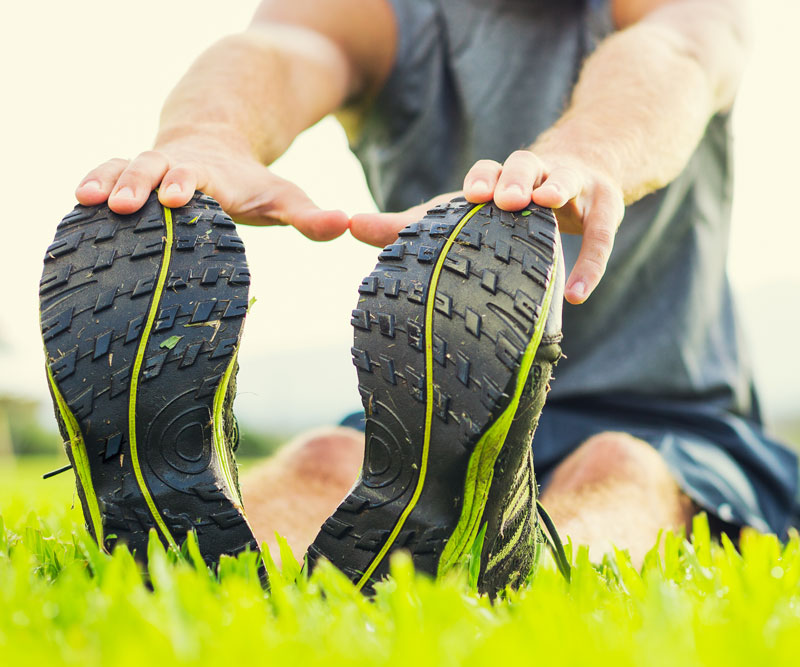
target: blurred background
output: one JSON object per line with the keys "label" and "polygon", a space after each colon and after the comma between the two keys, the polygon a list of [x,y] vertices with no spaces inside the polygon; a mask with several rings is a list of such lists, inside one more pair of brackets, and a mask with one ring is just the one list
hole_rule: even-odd
{"label": "blurred background", "polygon": [[[4,3],[0,11],[0,73],[3,92],[0,175],[5,233],[0,321],[0,467],[13,461],[12,453],[54,454],[60,451],[42,366],[43,354],[38,325],[38,289],[43,251],[51,241],[56,223],[73,207],[75,185],[90,168],[111,157],[131,157],[151,146],[162,99],[196,56],[215,39],[245,27],[257,2],[222,3],[210,0],[139,0],[133,4],[96,0],[74,0],[70,2]],[[765,415],[772,432],[800,445],[800,214],[797,210],[800,84],[795,69],[800,57],[796,28],[800,21],[800,4],[794,0],[769,0],[754,4],[756,44],[735,110],[736,163],[735,217],[729,267],[752,352]],[[253,276],[251,292],[258,300],[248,318],[242,350],[236,407],[243,433],[242,454],[266,454],[287,437],[305,428],[333,423],[360,406],[349,351],[351,340],[349,314],[356,301],[356,287],[373,266],[377,251],[347,236],[327,244],[312,244],[290,228],[241,228]],[[276,173],[299,184],[321,207],[340,208],[351,214],[374,209],[361,172],[336,121],[329,117],[303,134],[274,166]]]}

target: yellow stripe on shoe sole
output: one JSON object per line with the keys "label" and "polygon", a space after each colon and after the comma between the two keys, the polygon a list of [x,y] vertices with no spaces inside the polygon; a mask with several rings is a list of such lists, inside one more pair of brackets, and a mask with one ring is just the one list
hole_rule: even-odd
{"label": "yellow stripe on shoe sole", "polygon": [[520,401],[520,399],[543,334],[556,282],[555,275],[560,254],[555,251],[550,281],[545,292],[539,318],[536,323],[532,337],[523,355],[518,372],[514,393],[507,407],[479,440],[470,457],[467,472],[462,513],[458,523],[443,551],[439,562],[437,574],[442,575],[469,555],[477,534],[493,478],[494,465],[504,443]]}
{"label": "yellow stripe on shoe sole", "polygon": [[[229,464],[229,458],[225,449],[225,427],[223,411],[226,393],[235,367],[238,354],[238,346],[216,390],[213,405],[213,434],[214,446],[217,453],[225,482],[228,487],[233,504],[242,511],[242,501],[240,492],[233,479],[232,471]],[[236,498],[239,502],[237,507]]]}
{"label": "yellow stripe on shoe sole", "polygon": [[423,444],[417,484],[408,505],[404,509],[383,546],[364,572],[356,585],[357,589],[362,589],[395,541],[407,519],[419,500],[424,486],[427,470],[433,412],[433,320],[436,290],[441,272],[448,253],[459,233],[467,223],[486,204],[480,204],[473,207],[455,227],[445,243],[433,268],[425,302],[425,326],[424,330],[425,346],[425,367],[426,399]]}
{"label": "yellow stripe on shoe sole", "polygon": [[163,293],[171,261],[173,240],[174,236],[171,209],[163,206],[164,220],[166,229],[165,240],[165,248],[159,273],[144,328],[140,339],[131,373],[129,392],[128,424],[131,461],[137,483],[151,514],[159,529],[170,546],[177,550],[178,546],[160,514],[144,478],[139,458],[136,425],[136,414],[139,377],[143,363],[146,349]]}
{"label": "yellow stripe on shoe sole", "polygon": [[51,371],[49,363],[46,363],[47,377],[60,414],[69,438],[69,445],[71,457],[78,482],[81,487],[89,512],[91,523],[94,530],[95,537],[100,547],[104,549],[104,535],[101,514],[97,497],[92,483],[88,456],[83,436],[77,421],[60,392]]}

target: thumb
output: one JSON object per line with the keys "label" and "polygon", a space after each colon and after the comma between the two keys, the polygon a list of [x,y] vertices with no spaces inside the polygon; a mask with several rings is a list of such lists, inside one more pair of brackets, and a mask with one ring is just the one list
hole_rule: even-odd
{"label": "thumb", "polygon": [[350,220],[350,232],[357,239],[371,245],[382,247],[390,243],[396,239],[400,230],[409,225],[422,219],[428,210],[461,194],[460,192],[452,192],[435,197],[428,201],[398,213],[366,213],[354,215]]}
{"label": "thumb", "polygon": [[349,221],[346,212],[339,210],[325,210],[317,206],[300,187],[290,182],[270,174],[269,183],[261,187],[259,193],[250,201],[243,204],[234,219],[250,224],[261,225],[279,224],[292,226],[309,238],[316,241],[324,241],[333,239],[341,235],[347,229]]}
{"label": "thumb", "polygon": [[419,206],[399,213],[374,213],[356,214],[350,220],[350,231],[355,238],[370,245],[382,247],[390,243],[396,239],[400,230],[423,217],[427,208]]}

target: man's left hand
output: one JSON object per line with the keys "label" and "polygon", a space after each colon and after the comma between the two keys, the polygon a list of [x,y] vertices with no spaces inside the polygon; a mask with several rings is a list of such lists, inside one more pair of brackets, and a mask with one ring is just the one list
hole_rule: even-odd
{"label": "man's left hand", "polygon": [[[606,174],[590,167],[578,158],[536,153],[529,150],[520,150],[511,154],[504,164],[489,160],[479,160],[465,176],[463,193],[469,202],[481,203],[493,200],[501,209],[513,211],[522,209],[532,201],[536,204],[554,209],[562,233],[584,235],[578,258],[566,284],[565,297],[570,303],[577,304],[584,302],[600,282],[613,246],[615,234],[625,212],[622,189]],[[352,235],[369,244],[382,246],[392,242],[403,227],[422,218],[428,209],[459,194],[455,192],[436,197],[425,203],[400,213],[359,214],[351,219],[350,227]]]}

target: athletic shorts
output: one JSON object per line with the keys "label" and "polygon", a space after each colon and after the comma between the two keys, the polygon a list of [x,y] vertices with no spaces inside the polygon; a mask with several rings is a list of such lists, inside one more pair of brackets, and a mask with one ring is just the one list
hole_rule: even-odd
{"label": "athletic shorts", "polygon": [[[625,432],[645,441],[659,451],[680,487],[701,509],[706,511],[717,528],[733,535],[744,525],[785,537],[789,527],[797,524],[798,457],[793,450],[766,435],[760,422],[733,414],[706,403],[656,400],[640,397],[583,398],[546,402],[533,441],[534,465],[538,482],[544,490],[556,467],[572,452],[593,435],[608,431]],[[347,416],[340,424],[364,430],[364,414],[360,412]]]}

